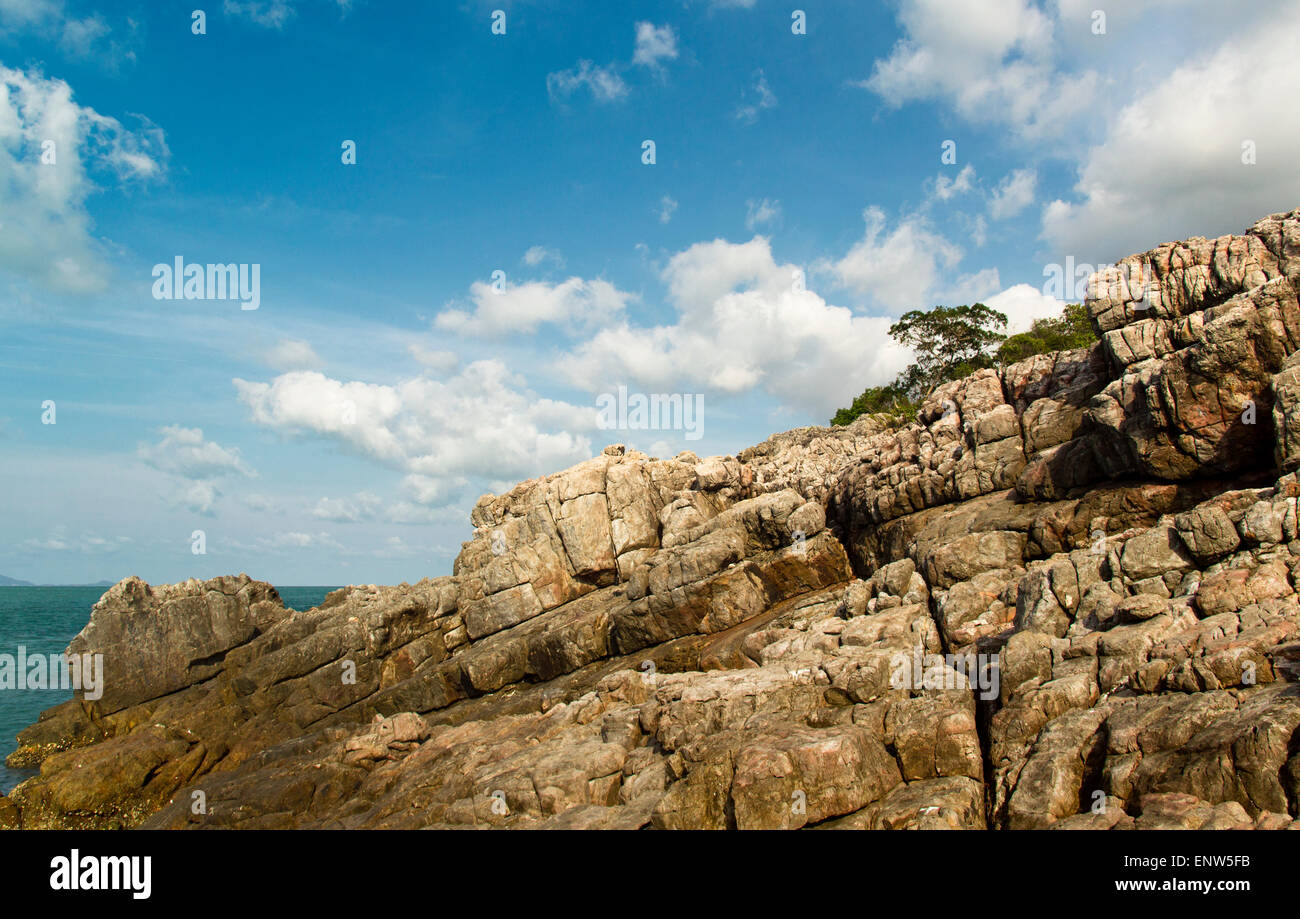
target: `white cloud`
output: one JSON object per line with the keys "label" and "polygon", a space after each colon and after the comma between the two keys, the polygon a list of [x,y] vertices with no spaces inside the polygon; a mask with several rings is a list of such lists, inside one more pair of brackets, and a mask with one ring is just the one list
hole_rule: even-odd
{"label": "white cloud", "polygon": [[986,299],[1001,288],[1000,274],[997,268],[980,269],[973,274],[963,275],[936,293],[936,297],[949,305],[956,304],[968,304]]}
{"label": "white cloud", "polygon": [[[761,111],[775,107],[777,103],[776,97],[769,87],[762,69],[755,72],[756,80],[752,92],[758,97],[751,102],[742,102],[741,106],[735,111],[735,117],[744,124],[752,124],[756,122]],[[745,92],[745,99],[750,98],[750,92]]]}
{"label": "white cloud", "polygon": [[765,198],[760,201],[751,200],[747,201],[746,228],[752,232],[760,225],[777,221],[781,216],[781,206],[778,200],[769,200]]}
{"label": "white cloud", "polygon": [[[1061,20],[1090,28],[1093,12],[1099,8],[1095,0],[1054,0]],[[1123,21],[1132,22],[1141,14],[1149,11],[1167,7],[1180,6],[1186,7],[1198,5],[1201,0],[1126,0],[1122,9]],[[1111,29],[1115,23],[1108,21],[1107,28]]]}
{"label": "white cloud", "polygon": [[559,251],[542,245],[534,245],[525,252],[522,261],[530,267],[535,267],[547,261],[551,261],[559,267],[563,267],[564,259]]}
{"label": "white cloud", "polygon": [[[0,0],[0,35],[33,30],[48,40],[57,42],[61,51],[73,58],[84,59],[96,58],[110,69],[115,69],[122,61],[134,61],[135,53],[129,46],[129,40],[113,39],[113,29],[100,13],[95,13],[81,18],[69,12],[63,0]],[[127,23],[134,29],[134,23],[128,18]]]}
{"label": "white cloud", "polygon": [[450,522],[460,526],[470,518],[470,508],[457,506],[435,507],[420,506],[407,501],[402,501],[388,506],[383,521],[401,525],[425,525]]}
{"label": "white cloud", "polygon": [[581,89],[586,88],[597,102],[608,103],[619,101],[628,95],[629,89],[620,72],[627,70],[629,66],[639,66],[661,75],[664,61],[678,58],[677,37],[670,25],[658,27],[649,22],[637,22],[635,28],[635,43],[631,65],[615,61],[602,67],[587,59],[580,60],[576,66],[565,70],[547,73],[547,91],[552,102],[562,102]]}
{"label": "white cloud", "polygon": [[214,482],[205,480],[184,481],[169,495],[164,498],[171,506],[184,508],[198,514],[211,515],[216,501],[222,494]]}
{"label": "white cloud", "polygon": [[972,190],[975,173],[974,167],[968,164],[962,168],[954,178],[947,172],[940,172],[934,179],[929,195],[931,200],[946,201]]}
{"label": "white cloud", "polygon": [[655,69],[661,67],[661,61],[678,58],[677,40],[673,29],[668,25],[657,27],[649,22],[637,22],[636,27],[636,36],[633,63]]}
{"label": "white cloud", "polygon": [[408,347],[408,352],[420,363],[434,373],[448,373],[454,371],[459,364],[459,355],[449,350],[434,350],[412,342]]}
{"label": "white cloud", "polygon": [[[0,260],[0,268],[59,291],[82,293],[103,290],[109,278],[102,244],[93,237],[85,200],[96,187],[91,172],[111,173],[119,182],[155,178],[163,172],[169,154],[161,132],[144,118],[140,130],[128,131],[119,121],[73,102],[71,87],[61,80],[44,78],[39,72],[0,68]],[[42,162],[47,154],[53,156],[54,163]]]}
{"label": "white cloud", "polygon": [[82,19],[70,19],[64,23],[60,46],[65,52],[77,57],[87,57],[91,56],[99,42],[107,37],[112,30],[100,15],[95,15]]}
{"label": "white cloud", "polygon": [[[1060,251],[1109,260],[1186,236],[1238,232],[1266,213],[1294,208],[1300,201],[1300,120],[1288,115],[1300,93],[1300,73],[1293,50],[1300,41],[1300,8],[1293,4],[1254,27],[1225,41],[1216,51],[1187,61],[1120,111],[1100,142],[1085,153],[1072,201],[1054,200],[1043,211],[1043,233]],[[1254,140],[1258,164],[1244,166],[1242,143]]]}
{"label": "white cloud", "polygon": [[458,490],[469,482],[465,476],[452,476],[442,479],[427,475],[413,473],[404,478],[402,484],[418,505],[433,505],[448,500]]}
{"label": "white cloud", "polygon": [[321,498],[311,511],[312,516],[329,521],[351,523],[376,519],[383,506],[383,501],[378,495],[362,491],[353,496],[344,498]]}
{"label": "white cloud", "polygon": [[544,323],[557,325],[570,332],[605,324],[619,318],[631,296],[602,279],[587,281],[577,276],[557,284],[536,281],[517,285],[505,284],[499,291],[486,282],[475,282],[469,291],[474,310],[448,309],[438,315],[435,321],[436,328],[459,334],[485,336],[532,332]]}
{"label": "white cloud", "polygon": [[146,465],[174,477],[174,486],[170,494],[163,496],[169,504],[201,514],[211,514],[215,503],[222,494],[215,482],[221,478],[236,476],[252,478],[258,475],[241,457],[238,449],[225,447],[205,439],[201,429],[176,426],[167,426],[160,429],[163,437],[157,444],[139,446],[136,454]]}
{"label": "white cloud", "polygon": [[948,281],[964,254],[962,249],[934,231],[925,219],[916,215],[903,218],[892,230],[886,231],[886,216],[880,208],[872,207],[864,211],[865,235],[841,259],[827,266],[845,287],[867,296],[893,311],[930,308],[935,297],[958,301],[980,296],[998,287],[996,269],[987,269],[974,275],[964,275]]}
{"label": "white cloud", "polygon": [[0,23],[9,28],[34,26],[53,18],[60,18],[63,14],[63,4],[54,0],[0,0]]}
{"label": "white cloud", "polygon": [[106,554],[115,552],[131,544],[134,540],[125,536],[104,537],[86,530],[75,536],[69,534],[66,526],[55,526],[45,538],[29,538],[21,544],[23,548],[42,551],[71,552],[86,554]]}
{"label": "white cloud", "polygon": [[1035,319],[1060,317],[1064,307],[1063,303],[1028,284],[1017,284],[993,296],[983,300],[985,305],[1008,316],[1007,334],[1014,334],[1028,330]]}
{"label": "white cloud", "polygon": [[[404,483],[414,495],[415,501],[405,500],[390,502],[371,492],[364,491],[342,498],[323,497],[310,509],[311,517],[337,523],[373,523],[408,525],[413,524],[430,524],[452,517],[458,524],[468,517],[467,513],[455,508],[437,508],[426,506],[447,499],[450,491],[458,490],[468,484],[467,480],[458,480],[451,483],[451,488],[441,486],[427,477],[408,476]],[[428,483],[416,484],[411,479],[428,479]]]}
{"label": "white cloud", "polygon": [[286,531],[258,538],[254,544],[254,548],[267,550],[300,549],[327,549],[336,551],[343,550],[343,546],[327,533],[308,533],[296,531]]}
{"label": "white cloud", "polygon": [[658,215],[661,223],[666,224],[670,221],[678,206],[678,202],[670,196],[666,195],[661,199]]}
{"label": "white cloud", "polygon": [[537,397],[497,359],[472,362],[458,375],[444,382],[420,376],[392,386],[332,379],[316,372],[288,372],[266,383],[233,380],[241,400],[248,406],[255,423],[290,434],[311,435],[332,439],[353,451],[421,478],[406,483],[418,499],[437,500],[471,478],[518,479],[568,465],[591,455],[589,438],[572,432],[595,428],[595,409]]}
{"label": "white cloud", "polygon": [[647,386],[656,391],[737,394],[757,387],[782,401],[820,415],[854,397],[865,385],[886,381],[905,365],[908,354],[889,339],[887,318],[854,316],[849,309],[830,305],[797,282],[803,274],[793,265],[776,263],[766,239],[759,236],[741,245],[722,240],[698,243],[672,257],[663,275],[678,315],[676,324],[646,328],[623,324],[603,330],[576,350],[558,370],[591,392],[612,391],[620,384]]}
{"label": "white cloud", "polygon": [[1052,134],[1086,110],[1098,83],[1095,73],[1068,74],[1057,71],[1053,59],[1053,22],[1047,14],[1029,0],[986,0],[977,4],[954,4],[946,0],[903,0],[898,16],[905,33],[885,59],[876,60],[871,77],[856,84],[877,93],[889,106],[898,107],[910,102],[936,100],[947,103],[969,121],[1008,124],[1023,134],[1041,138]]}
{"label": "white cloud", "polygon": [[991,218],[999,220],[1014,216],[1022,211],[1032,203],[1035,197],[1037,182],[1037,172],[1033,169],[1019,169],[1012,172],[1006,176],[994,191],[991,197],[989,211]]}
{"label": "white cloud", "polygon": [[561,100],[567,98],[579,89],[586,87],[596,101],[605,103],[617,101],[627,95],[628,89],[622,78],[612,66],[606,67],[597,66],[591,60],[580,60],[576,68],[550,73],[547,77],[547,89],[552,100]]}
{"label": "white cloud", "polygon": [[255,471],[244,462],[237,448],[226,448],[204,438],[202,429],[177,426],[166,426],[160,429],[164,437],[156,444],[139,446],[137,454],[146,464],[161,471],[188,479],[203,480],[227,475],[256,476]]}
{"label": "white cloud", "polygon": [[247,508],[256,512],[281,511],[281,503],[279,499],[262,493],[248,493],[241,496],[242,502]]}
{"label": "white cloud", "polygon": [[288,0],[248,0],[244,2],[237,0],[224,0],[224,12],[237,18],[242,18],[265,28],[280,29],[296,14]]}
{"label": "white cloud", "polygon": [[323,362],[308,342],[295,339],[283,339],[265,353],[264,359],[268,366],[278,370],[309,369],[319,368]]}

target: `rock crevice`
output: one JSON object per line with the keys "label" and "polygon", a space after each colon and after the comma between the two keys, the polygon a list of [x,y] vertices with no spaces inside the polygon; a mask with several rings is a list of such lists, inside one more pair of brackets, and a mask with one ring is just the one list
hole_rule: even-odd
{"label": "rock crevice", "polygon": [[0,826],[103,827],[1040,828],[1287,827],[1300,815],[1300,598],[1300,382],[1300,211],[1266,217],[1242,235],[1161,245],[1093,279],[1087,306],[1101,339],[1091,348],[1040,356],[940,386],[907,425],[867,416],[845,427],[789,430],[732,457],[655,459],[615,444],[587,462],[480,500],[451,575],[393,587],[347,586],[310,611],[287,610],[272,586],[242,576],[153,587],[130,577],[107,591],[68,651],[104,655],[105,694],[54,707],[21,734],[10,763],[42,770],[0,801]]}

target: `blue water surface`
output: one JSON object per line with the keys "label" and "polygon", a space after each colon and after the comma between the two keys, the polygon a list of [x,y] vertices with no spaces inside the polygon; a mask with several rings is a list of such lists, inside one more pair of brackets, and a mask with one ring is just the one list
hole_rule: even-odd
{"label": "blue water surface", "polygon": [[[27,655],[38,653],[49,655],[61,653],[88,621],[92,605],[104,594],[106,587],[0,587],[0,653],[17,656],[19,645],[25,646]],[[14,690],[0,690],[0,791],[7,793],[20,782],[35,773],[29,770],[15,770],[3,765],[3,759],[16,749],[16,736],[19,731],[36,721],[40,712],[68,700],[72,694],[63,690]],[[285,605],[291,609],[306,610],[318,605],[334,587],[322,586],[290,586],[277,589]]]}

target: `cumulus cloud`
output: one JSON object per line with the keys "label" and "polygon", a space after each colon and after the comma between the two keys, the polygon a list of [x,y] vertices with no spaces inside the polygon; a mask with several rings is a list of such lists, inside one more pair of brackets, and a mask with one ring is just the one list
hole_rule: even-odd
{"label": "cumulus cloud", "polygon": [[764,198],[760,201],[747,200],[746,228],[752,232],[760,225],[774,222],[779,220],[781,216],[781,206],[779,201]]}
{"label": "cumulus cloud", "polygon": [[282,511],[282,504],[279,498],[261,493],[247,493],[241,496],[242,503],[249,509],[258,512]]}
{"label": "cumulus cloud", "polygon": [[987,269],[976,274],[953,276],[954,270],[963,257],[963,250],[932,229],[923,217],[914,215],[903,218],[891,229],[887,229],[887,217],[879,207],[871,207],[864,212],[865,234],[841,259],[827,265],[841,284],[896,312],[914,309],[929,309],[935,296],[953,300],[976,299],[998,288],[997,269]]}
{"label": "cumulus cloud", "polygon": [[988,268],[969,274],[959,276],[950,284],[942,288],[936,295],[938,299],[949,305],[958,304],[966,304],[985,300],[1001,287],[1000,273],[996,268]]}
{"label": "cumulus cloud", "polygon": [[411,473],[404,478],[402,484],[418,505],[426,506],[439,504],[448,500],[468,483],[468,477],[463,475],[455,475],[440,477],[415,473]]}
{"label": "cumulus cloud", "polygon": [[[94,58],[114,71],[124,61],[135,61],[135,52],[131,49],[132,37],[118,38],[102,14],[96,13],[83,17],[70,12],[64,0],[0,0],[0,35],[23,32],[33,32],[57,44],[63,53],[73,58],[86,59]],[[134,23],[128,19],[128,23],[134,30]]]}
{"label": "cumulus cloud", "polygon": [[167,425],[159,430],[163,438],[155,444],[139,445],[137,455],[145,464],[174,478],[176,486],[165,498],[173,506],[186,508],[196,513],[211,514],[216,501],[222,494],[215,483],[225,477],[256,477],[257,473],[241,457],[238,449],[224,447],[205,438],[201,429]]}
{"label": "cumulus cloud", "polygon": [[1008,316],[1007,335],[1015,334],[1028,330],[1035,319],[1056,318],[1061,315],[1064,304],[1040,290],[1028,284],[1017,284],[993,296],[983,299],[985,305]]}
{"label": "cumulus cloud", "polygon": [[[417,501],[406,500],[390,502],[371,492],[363,491],[351,496],[338,498],[324,497],[318,500],[310,512],[313,517],[336,523],[358,523],[379,522],[387,524],[431,524],[447,517],[446,509],[423,506],[445,497],[445,490],[437,490],[433,493],[416,492]],[[464,514],[458,514],[457,519],[464,520]]]}
{"label": "cumulus cloud", "polygon": [[661,61],[672,60],[678,58],[677,39],[672,27],[667,25],[657,27],[649,22],[637,22],[636,26],[635,49],[633,59],[634,64],[656,69],[662,66]]}
{"label": "cumulus cloud", "polygon": [[518,479],[571,464],[590,455],[590,439],[579,432],[595,429],[595,409],[538,397],[498,359],[470,363],[460,374],[444,382],[421,376],[392,386],[332,379],[317,372],[291,372],[267,382],[232,381],[255,423],[288,434],[329,438],[354,452],[408,473],[407,485],[419,500],[431,502],[445,499],[453,487],[472,478]]}
{"label": "cumulus cloud", "polygon": [[535,267],[545,262],[550,261],[562,268],[564,264],[564,259],[559,251],[542,245],[534,245],[527,250],[522,259],[525,264],[531,267]]}
{"label": "cumulus cloud", "polygon": [[778,102],[775,95],[771,90],[762,69],[755,72],[756,80],[751,90],[746,91],[742,103],[735,112],[736,119],[745,124],[752,124],[756,122],[761,112],[776,106]]}
{"label": "cumulus cloud", "polygon": [[69,19],[64,23],[59,46],[67,53],[75,57],[90,57],[95,53],[96,49],[111,33],[112,29],[102,17],[97,14],[83,19]]}
{"label": "cumulus cloud", "polygon": [[84,554],[106,554],[115,552],[131,544],[134,540],[125,536],[113,536],[105,537],[89,531],[84,531],[76,535],[70,534],[66,526],[55,526],[45,538],[35,537],[23,541],[22,547],[34,550],[60,552],[72,552]]}
{"label": "cumulus cloud", "polygon": [[305,369],[319,368],[323,362],[308,342],[295,339],[282,339],[265,353],[264,359],[268,366],[278,370]]}
{"label": "cumulus cloud", "polygon": [[995,220],[1006,219],[1020,213],[1034,201],[1037,183],[1037,172],[1033,169],[1018,169],[1008,174],[999,184],[992,194],[990,199],[989,214]]}
{"label": "cumulus cloud", "polygon": [[887,380],[905,365],[908,355],[887,337],[887,318],[855,316],[849,309],[831,305],[804,285],[800,268],[776,262],[765,237],[738,244],[721,239],[698,243],[672,257],[663,273],[677,317],[677,323],[646,328],[623,323],[600,331],[559,368],[573,383],[594,392],[611,391],[620,384],[640,384],[654,391],[736,393],[759,387],[783,402],[821,415],[852,398],[864,385]]}
{"label": "cumulus cloud", "polygon": [[1053,60],[1053,23],[1049,15],[1029,0],[987,0],[978,4],[953,4],[947,0],[903,0],[898,15],[904,33],[887,58],[876,61],[870,77],[855,84],[878,94],[889,106],[898,107],[909,102],[939,100],[951,105],[965,119],[1009,125],[1024,135],[1041,138],[1049,136],[1086,109],[1095,92],[1098,80],[1091,71],[1074,74],[1058,72]]}
{"label": "cumulus cloud", "polygon": [[430,349],[416,343],[411,343],[408,347],[408,352],[421,364],[434,373],[448,373],[454,371],[459,364],[459,355],[453,351]]}
{"label": "cumulus cloud", "polygon": [[258,538],[251,548],[258,550],[280,551],[286,549],[326,549],[340,552],[344,547],[326,532],[310,533],[295,531],[283,531]]}
{"label": "cumulus cloud", "polygon": [[[1060,251],[1107,260],[1186,236],[1239,232],[1264,213],[1293,208],[1300,200],[1300,120],[1278,114],[1290,110],[1300,91],[1300,73],[1293,50],[1300,41],[1300,8],[1290,5],[1256,26],[1228,39],[1216,51],[1189,60],[1120,110],[1101,141],[1087,151],[1079,171],[1074,200],[1053,200],[1043,211],[1043,233]],[[1243,164],[1243,143],[1253,141],[1257,164]]]}
{"label": "cumulus cloud", "polygon": [[655,74],[663,74],[663,62],[678,58],[677,37],[671,26],[656,26],[649,22],[637,22],[635,26],[635,40],[633,54],[630,64],[616,61],[603,66],[586,59],[580,60],[576,66],[565,70],[547,73],[547,92],[552,102],[563,102],[581,90],[586,89],[595,101],[602,103],[616,102],[628,96],[629,88],[621,74],[633,67],[641,67]]}
{"label": "cumulus cloud", "polygon": [[955,177],[946,172],[941,172],[935,177],[930,190],[930,200],[946,201],[972,190],[975,173],[974,167],[968,164],[961,169]]}
{"label": "cumulus cloud", "polygon": [[137,454],[147,465],[164,472],[190,479],[203,480],[227,475],[256,476],[255,472],[241,457],[238,449],[225,447],[204,438],[202,429],[177,426],[165,426],[159,430],[164,435],[157,444],[139,446]]}
{"label": "cumulus cloud", "polygon": [[565,100],[579,90],[585,87],[596,101],[606,103],[617,101],[625,97],[628,92],[627,84],[612,66],[606,67],[597,66],[591,60],[581,60],[576,67],[548,74],[547,79],[548,93],[553,101]]}
{"label": "cumulus cloud", "polygon": [[666,224],[671,221],[672,217],[678,206],[678,202],[670,196],[666,195],[661,199],[658,214],[661,223]]}
{"label": "cumulus cloud", "polygon": [[535,281],[518,285],[504,284],[499,289],[485,282],[475,282],[469,291],[473,310],[448,309],[436,316],[435,325],[442,330],[464,335],[488,336],[535,331],[541,324],[552,324],[569,331],[586,329],[613,321],[623,312],[631,296],[605,281],[574,277],[557,284]]}
{"label": "cumulus cloud", "polygon": [[184,508],[198,514],[211,515],[215,504],[221,493],[214,482],[206,480],[184,481],[168,495],[164,496],[167,503],[174,507]]}
{"label": "cumulus cloud", "polygon": [[121,183],[157,178],[164,171],[169,154],[161,131],[139,115],[140,128],[130,131],[117,120],[75,103],[69,84],[41,73],[0,67],[0,231],[0,268],[58,291],[80,293],[102,290],[107,285],[108,271],[102,245],[93,236],[85,199],[97,188],[92,175],[104,174]]}
{"label": "cumulus cloud", "polygon": [[340,498],[321,498],[311,510],[312,516],[334,522],[352,523],[375,519],[383,506],[383,501],[377,494],[362,491],[350,497]]}
{"label": "cumulus cloud", "polygon": [[296,13],[291,3],[285,0],[224,0],[223,8],[225,13],[234,17],[246,20],[264,28],[281,29]]}

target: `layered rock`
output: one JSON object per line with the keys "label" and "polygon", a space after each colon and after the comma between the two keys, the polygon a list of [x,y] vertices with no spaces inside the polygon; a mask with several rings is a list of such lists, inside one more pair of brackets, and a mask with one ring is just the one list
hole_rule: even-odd
{"label": "layered rock", "polygon": [[2,826],[351,827],[1283,828],[1300,813],[1300,601],[1295,590],[1300,563],[1300,307],[1300,212],[1265,218],[1243,235],[1162,245],[1094,279],[1087,306],[1101,340],[1091,348],[1034,357],[941,386],[909,425],[868,417],[843,428],[800,428],[729,457],[656,459],[614,445],[590,461],[479,501],[452,575],[396,587],[345,587],[309,611],[286,610],[272,587],[242,577],[155,587],[130,578],[107,591],[69,651],[104,654],[106,692],[54,708],[23,732],[10,764],[42,770],[0,802]]}

